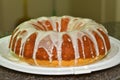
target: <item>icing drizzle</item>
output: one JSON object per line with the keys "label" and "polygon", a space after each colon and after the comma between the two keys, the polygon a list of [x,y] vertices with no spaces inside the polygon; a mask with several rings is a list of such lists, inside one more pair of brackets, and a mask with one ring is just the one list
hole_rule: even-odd
{"label": "icing drizzle", "polygon": [[[19,56],[22,57],[24,57],[24,47],[26,42],[31,34],[36,33],[37,36],[35,42],[33,52],[33,56],[32,56],[35,63],[37,64],[36,57],[37,50],[40,48],[44,48],[46,51],[49,57],[49,61],[52,62],[52,52],[55,45],[57,52],[57,58],[59,62],[59,65],[61,65],[62,57],[62,46],[63,40],[62,38],[64,34],[66,34],[70,36],[72,42],[75,55],[75,63],[77,63],[77,58],[78,60],[81,56],[79,55],[78,42],[77,40],[79,39],[81,42],[83,58],[86,58],[84,50],[84,46],[82,38],[86,35],[88,37],[89,37],[94,44],[95,49],[97,57],[98,55],[99,57],[99,51],[97,42],[95,36],[93,35],[93,31],[94,31],[100,36],[103,41],[104,45],[105,53],[107,53],[107,50],[106,43],[103,36],[102,35],[97,29],[98,29],[102,30],[107,36],[107,32],[105,28],[101,25],[90,19],[82,18],[73,17],[69,16],[65,16],[61,17],[41,17],[37,19],[33,19],[29,21],[25,22],[21,24],[16,28],[17,30],[12,37],[12,39],[13,39],[18,35],[16,39],[14,50],[15,53],[15,51],[17,42],[21,37],[21,43]],[[68,24],[67,25],[67,30],[62,32],[61,31],[61,20],[64,18],[68,18],[69,20]],[[48,28],[51,24],[53,30],[49,30]],[[46,25],[45,22],[48,21],[51,23],[48,25]],[[11,42],[10,48],[12,48],[13,42],[13,40]],[[22,34],[19,33],[23,31],[26,31],[26,33]],[[43,41],[47,41],[49,42],[42,42],[43,39],[46,39]],[[50,41],[48,41],[49,39]],[[92,52],[91,53],[92,55]]]}

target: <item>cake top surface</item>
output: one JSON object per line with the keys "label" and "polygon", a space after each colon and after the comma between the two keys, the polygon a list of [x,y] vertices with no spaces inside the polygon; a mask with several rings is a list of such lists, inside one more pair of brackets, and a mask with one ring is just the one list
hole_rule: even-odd
{"label": "cake top surface", "polygon": [[94,20],[86,18],[75,17],[69,16],[64,16],[60,17],[54,16],[52,17],[40,17],[36,19],[32,19],[23,23],[18,26],[18,28],[22,30],[27,29],[29,29],[29,31],[41,31],[45,32],[43,31],[47,32],[45,31],[61,32],[65,32],[78,31],[82,31],[94,28],[102,28],[106,33],[107,31],[104,27],[104,26],[100,24],[95,22]]}

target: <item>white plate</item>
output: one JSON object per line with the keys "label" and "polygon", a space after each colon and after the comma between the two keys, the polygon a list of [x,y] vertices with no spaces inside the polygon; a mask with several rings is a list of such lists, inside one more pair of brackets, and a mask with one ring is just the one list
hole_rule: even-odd
{"label": "white plate", "polygon": [[103,59],[93,64],[88,65],[84,66],[70,67],[42,67],[32,66],[25,63],[21,62],[17,59],[15,59],[10,55],[9,54],[8,43],[9,45],[10,36],[6,36],[8,37],[1,38],[0,41],[0,65],[10,69],[22,72],[34,74],[50,75],[61,75],[76,74],[82,74],[91,73],[91,72],[105,69],[118,65],[120,62],[120,41],[112,37],[110,37],[111,47],[111,49],[108,55]]}

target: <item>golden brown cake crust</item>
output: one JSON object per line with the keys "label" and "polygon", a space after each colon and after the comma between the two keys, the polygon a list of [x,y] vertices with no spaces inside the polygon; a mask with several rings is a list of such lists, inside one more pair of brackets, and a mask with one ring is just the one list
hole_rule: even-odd
{"label": "golden brown cake crust", "polygon": [[[99,56],[95,58],[94,58],[80,59],[76,60],[76,64],[75,65],[75,60],[63,60],[62,59],[61,64],[60,66],[58,60],[55,60],[51,62],[48,60],[36,60],[37,64],[37,66],[50,67],[59,67],[57,66],[62,67],[66,67],[77,66],[81,66],[88,65],[92,63],[94,63],[100,60],[105,57],[105,55],[101,55]],[[29,59],[21,58],[21,62],[22,61],[29,63],[31,65],[36,65],[33,59]]]}

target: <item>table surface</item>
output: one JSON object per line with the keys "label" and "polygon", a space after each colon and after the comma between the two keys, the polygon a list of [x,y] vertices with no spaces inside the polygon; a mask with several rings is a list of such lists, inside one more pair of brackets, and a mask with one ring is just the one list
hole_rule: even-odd
{"label": "table surface", "polygon": [[[25,80],[120,80],[120,64],[116,66],[114,66],[114,67],[103,70],[98,71],[87,74],[73,75],[66,75],[62,76],[64,75],[55,76],[39,75],[25,73],[16,71],[0,66],[0,80],[22,80],[20,79]],[[120,40],[120,23],[115,23],[111,22],[113,23],[108,23],[104,24],[106,27],[109,33],[109,35],[110,35]],[[10,33],[2,33],[4,34],[0,34],[0,37],[3,37],[7,35],[10,35]]]}

